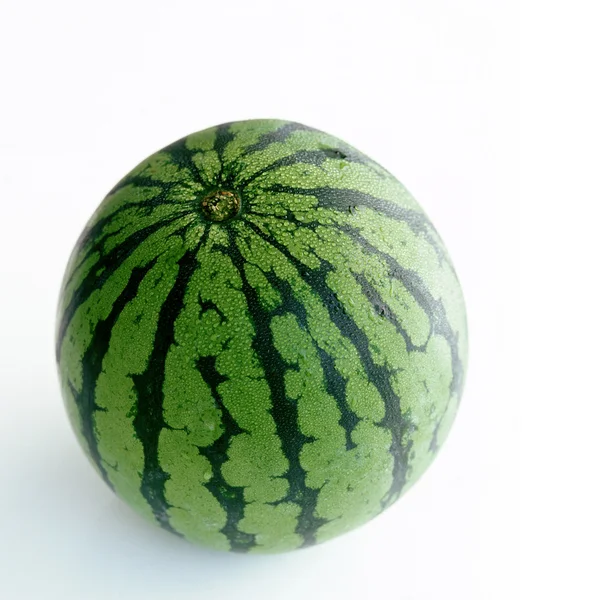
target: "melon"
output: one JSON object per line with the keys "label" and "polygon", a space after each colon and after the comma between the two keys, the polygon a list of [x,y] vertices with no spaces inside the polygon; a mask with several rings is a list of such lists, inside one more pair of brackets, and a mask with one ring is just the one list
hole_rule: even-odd
{"label": "melon", "polygon": [[252,120],[224,124],[187,136],[142,161],[108,193],[81,234],[67,266],[60,296],[55,355],[66,409],[79,443],[106,484],[138,513],[172,533],[211,548],[241,552],[279,552],[304,547],[333,538],[372,519],[394,503],[428,467],[448,433],[459,405],[467,359],[467,335],[464,302],[457,276],[442,240],[417,202],[390,172],[351,146],[330,135],[297,123],[277,120]]}

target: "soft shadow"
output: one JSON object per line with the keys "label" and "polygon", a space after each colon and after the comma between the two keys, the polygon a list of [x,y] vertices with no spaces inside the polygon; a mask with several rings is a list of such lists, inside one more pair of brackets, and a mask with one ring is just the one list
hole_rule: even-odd
{"label": "soft shadow", "polygon": [[[40,576],[63,581],[62,586],[82,598],[109,597],[117,596],[125,598],[182,597],[192,593],[221,590],[223,598],[233,597],[233,592],[247,586],[289,563],[297,553],[278,555],[244,555],[212,551],[195,546],[145,521],[114,496],[87,462],[67,426],[58,425],[54,428],[46,427],[29,452],[18,454],[10,464],[16,490],[13,507],[14,519],[8,533],[14,539],[17,551],[28,552],[37,565]],[[300,554],[312,553],[317,549],[309,549]]]}

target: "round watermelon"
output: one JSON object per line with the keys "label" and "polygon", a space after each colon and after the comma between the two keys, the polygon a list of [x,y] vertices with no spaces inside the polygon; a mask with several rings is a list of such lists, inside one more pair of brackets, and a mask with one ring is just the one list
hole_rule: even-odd
{"label": "round watermelon", "polygon": [[253,120],[224,124],[186,137],[147,158],[120,181],[99,206],[76,244],[66,271],[60,298],[56,352],[62,390],[69,417],[80,443],[107,486],[142,515],[190,541],[219,549],[246,552],[276,552],[308,546],[342,534],[372,519],[396,501],[429,466],[453,422],[463,386],[467,349],[465,310],[457,276],[440,237],[416,201],[386,169],[339,139],[301,124],[276,120]]}

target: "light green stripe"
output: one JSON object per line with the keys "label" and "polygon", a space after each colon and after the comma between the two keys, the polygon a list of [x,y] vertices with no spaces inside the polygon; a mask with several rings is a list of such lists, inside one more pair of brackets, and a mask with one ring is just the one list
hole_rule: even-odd
{"label": "light green stripe", "polygon": [[[225,406],[240,427],[247,432],[232,437],[228,452],[228,459],[222,467],[222,474],[229,485],[243,487],[245,501],[252,504],[255,517],[260,513],[261,507],[268,511],[266,502],[274,502],[284,497],[287,490],[287,481],[282,477],[287,466],[270,412],[271,402],[269,389],[252,347],[254,329],[248,315],[239,274],[227,256],[207,244],[198,253],[198,268],[189,286],[185,308],[176,322],[175,337],[177,343],[191,349],[193,353],[181,358],[187,366],[183,368],[175,353],[167,365],[167,381],[173,382],[177,378],[187,378],[185,385],[191,387],[199,377],[191,375],[195,356],[218,356],[216,368],[227,380],[219,386],[219,392]],[[174,446],[175,435],[161,434],[159,449],[160,464],[171,476],[166,488],[166,500],[180,507],[181,514],[170,510],[172,526],[180,528],[186,519],[190,528],[192,521],[190,515],[203,513],[208,491],[197,497],[191,493],[188,470],[179,470],[175,457],[169,460],[170,444]],[[206,445],[222,431],[220,419],[206,400],[197,420],[192,420],[184,435],[178,434],[179,451],[187,457],[197,454],[194,445]],[[241,521],[239,529],[248,533],[262,533],[260,524],[255,520]],[[173,406],[173,411],[185,411],[180,398],[178,406],[174,389],[168,388],[166,407]],[[194,535],[209,535],[208,526],[214,534],[213,522],[204,523],[200,520],[192,531]],[[213,308],[201,313],[197,298],[215,304],[223,318]],[[208,470],[203,466],[192,490],[210,481],[203,476]],[[167,420],[172,427],[180,426],[166,412]],[[219,523],[225,524],[223,513],[219,512]],[[195,456],[194,462],[201,466]],[[265,522],[267,528],[273,525]]]}
{"label": "light green stripe", "polygon": [[[317,515],[332,519],[319,528],[316,535],[317,542],[322,542],[353,529],[366,522],[381,512],[381,500],[390,488],[393,478],[392,473],[394,461],[389,451],[392,440],[391,432],[364,420],[358,423],[352,434],[352,440],[358,446],[354,449],[346,452],[336,465],[335,471],[325,483],[319,494],[317,509]],[[320,459],[315,450],[308,456],[308,450],[303,455],[303,464],[311,462],[318,466]]]}
{"label": "light green stripe", "polygon": [[[61,305],[64,307],[68,306],[76,290],[81,283],[100,259],[100,252],[93,252],[87,259],[76,266],[85,252],[81,251],[72,255],[66,273],[72,274],[69,282],[65,281],[61,297]],[[59,315],[58,324],[62,315]]]}
{"label": "light green stripe", "polygon": [[246,169],[246,161],[249,155],[245,153],[246,148],[251,146],[258,142],[263,135],[277,131],[288,123],[285,121],[272,120],[266,121],[237,122],[230,125],[229,130],[235,136],[233,140],[227,144],[224,154],[225,161],[229,163],[234,163],[240,159],[243,161],[244,173]]}
{"label": "light green stripe", "polygon": [[309,190],[322,187],[343,190],[352,190],[364,193],[407,209],[421,211],[417,202],[401,183],[389,176],[383,177],[375,170],[368,165],[340,161],[335,159],[327,160],[320,166],[298,163],[289,166],[285,166],[267,172],[255,181],[250,183],[247,188],[247,193],[255,192],[260,194],[260,190],[281,184],[292,187]]}
{"label": "light green stripe", "polygon": [[163,150],[156,153],[138,165],[127,175],[127,179],[138,177],[147,177],[159,183],[175,183],[183,181],[192,181],[192,175],[188,169],[180,167],[173,162],[169,153]]}
{"label": "light green stripe", "polygon": [[186,205],[178,206],[163,204],[152,209],[149,213],[144,209],[133,208],[122,213],[115,217],[114,221],[111,225],[115,229],[122,227],[121,229],[107,239],[104,245],[104,253],[106,254],[126,241],[130,236],[135,234],[145,228],[166,220],[171,219],[181,214],[183,218],[187,218],[189,223],[194,218],[183,213],[190,210]]}
{"label": "light green stripe", "polygon": [[191,541],[208,544],[219,549],[229,549],[229,542],[220,531],[226,523],[227,512],[204,485],[213,477],[213,470],[208,459],[200,455],[197,447],[207,447],[222,435],[221,416],[209,388],[196,367],[196,361],[202,354],[200,346],[203,338],[201,322],[211,321],[214,325],[216,313],[212,311],[201,313],[198,301],[201,284],[201,274],[199,270],[192,275],[184,299],[184,306],[175,323],[175,343],[168,352],[165,367],[163,414],[166,423],[170,429],[164,429],[160,432],[158,451],[161,468],[170,475],[165,485],[165,498],[173,507],[169,509],[170,525],[180,531]]}
{"label": "light green stripe", "polygon": [[165,499],[172,505],[168,512],[170,525],[177,531],[182,532],[189,541],[209,545],[215,549],[229,550],[229,543],[226,538],[220,531],[226,522],[226,512],[216,499],[204,485],[212,476],[211,464],[205,457],[201,456],[191,442],[187,431],[162,429],[159,439],[159,456],[161,468],[171,476],[165,483]]}
{"label": "light green stripe", "polygon": [[91,227],[101,219],[106,218],[118,211],[126,208],[135,208],[137,204],[157,198],[163,191],[162,187],[157,182],[157,186],[140,186],[132,184],[125,184],[112,194],[107,195],[90,220]]}
{"label": "light green stripe", "polygon": [[[317,539],[326,539],[351,528],[362,518],[365,497],[370,498],[371,508],[366,511],[367,519],[381,509],[379,502],[391,485],[392,478],[393,458],[389,453],[391,433],[374,424],[385,415],[385,408],[379,393],[370,382],[354,346],[333,324],[326,309],[316,295],[302,279],[290,262],[269,244],[251,234],[247,234],[248,247],[245,253],[248,260],[265,269],[271,269],[276,276],[290,284],[294,295],[306,310],[308,331],[315,345],[331,355],[336,369],[347,382],[348,400],[350,407],[357,415],[365,420],[356,427],[352,435],[353,441],[361,446],[349,452],[345,452],[345,445],[340,444],[336,460],[329,465],[322,459],[326,450],[321,443],[305,444],[302,454],[302,464],[309,472],[309,485],[316,487],[324,486],[318,497],[317,516],[333,520],[318,531]],[[310,377],[310,383],[305,383],[304,388],[319,397],[319,387],[315,388],[314,376],[322,377],[322,369],[312,353],[312,360],[306,358],[302,364],[311,364],[310,369],[303,374],[287,376],[286,382],[297,390],[303,387],[297,378]],[[304,348],[299,339],[294,338],[291,329],[285,333],[294,341],[286,346],[290,348],[298,347],[309,353],[308,334],[304,339]],[[345,494],[341,482],[346,480],[343,473],[356,482],[356,486]],[[304,427],[311,411],[310,404],[301,407]],[[335,439],[335,428],[331,428],[331,420],[326,418],[332,438]],[[313,435],[319,432],[302,429],[306,435]],[[345,498],[345,504],[338,502],[338,494]],[[373,475],[364,479],[367,472]],[[280,332],[279,337],[283,339],[285,335]]]}
{"label": "light green stripe", "polygon": [[285,502],[275,505],[260,503],[251,503],[246,506],[244,516],[240,523],[240,528],[246,532],[255,534],[257,546],[250,549],[249,553],[269,553],[282,552],[295,549],[300,545],[301,539],[294,531],[301,511],[299,505],[289,502]]}
{"label": "light green stripe", "polygon": [[[381,262],[372,260],[363,252],[344,234],[336,230],[320,228],[318,232],[321,243],[315,245],[317,254],[323,259],[336,266],[336,270],[328,275],[327,281],[348,314],[368,338],[370,352],[374,362],[390,370],[392,387],[399,398],[403,418],[410,423],[402,443],[405,447],[410,445],[408,481],[418,478],[431,461],[430,443],[437,424],[444,415],[450,399],[450,385],[452,378],[452,363],[449,342],[440,336],[435,336],[429,340],[424,352],[408,352],[394,326],[389,320],[375,313],[369,301],[363,294],[351,271],[362,274],[368,279],[383,282],[375,286],[382,292],[386,286],[385,300],[397,308],[403,300],[401,290],[406,291],[401,284],[395,289],[385,285],[390,279]],[[418,313],[412,312],[409,331],[413,337],[413,341],[423,343],[427,340],[430,324],[424,311],[417,306]],[[436,260],[434,264],[443,269]],[[414,333],[416,326],[418,335]]]}
{"label": "light green stripe", "polygon": [[[300,461],[307,474],[306,485],[319,490],[316,509],[316,515],[330,521],[317,531],[317,540],[326,539],[336,534],[353,528],[378,514],[381,508],[380,501],[391,485],[393,461],[389,451],[392,435],[371,423],[364,421],[358,424],[351,436],[357,447],[346,451],[345,433],[339,422],[341,415],[334,398],[326,392],[323,373],[315,344],[308,332],[301,329],[295,317],[288,315],[281,317],[275,317],[272,322],[275,345],[282,356],[293,367],[285,373],[287,395],[297,403],[300,430],[305,435],[316,440],[303,445]],[[350,389],[351,393],[361,393],[359,389]]]}
{"label": "light green stripe", "polygon": [[256,267],[266,271],[271,271],[277,278],[290,284],[293,295],[303,306],[306,311],[309,333],[318,346],[330,355],[334,361],[336,369],[349,385],[354,385],[363,390],[370,389],[371,393],[360,394],[356,396],[348,394],[352,410],[360,417],[371,418],[376,422],[384,417],[385,411],[383,400],[372,385],[353,344],[336,326],[331,320],[327,309],[320,300],[317,295],[303,279],[294,266],[275,248],[246,229],[242,234],[247,242],[247,247],[240,246],[246,259]]}
{"label": "light green stripe", "polygon": [[[407,352],[405,344],[392,322],[375,313],[370,301],[363,293],[361,287],[351,272],[365,274],[370,267],[376,270],[369,277],[377,274],[381,276],[383,282],[390,282],[390,276],[368,258],[347,236],[336,231],[322,229],[319,236],[322,241],[317,247],[316,252],[320,257],[334,266],[335,270],[327,276],[327,282],[343,306],[345,311],[365,334],[369,341],[369,349],[375,365],[384,365],[391,369],[399,369],[399,361]],[[419,330],[425,333],[425,340],[429,329],[427,317]]]}
{"label": "light green stripe", "polygon": [[101,410],[95,412],[94,421],[99,453],[115,492],[146,518],[154,520],[152,512],[140,490],[144,465],[143,445],[137,437],[133,423],[136,414],[137,396],[132,375],[142,374],[146,369],[152,349],[160,309],[175,281],[177,273],[175,261],[184,252],[180,246],[179,256],[172,254],[163,258],[150,270],[141,283],[136,297],[126,305],[112,329],[109,348],[102,365],[103,370],[97,380],[95,400]]}
{"label": "light green stripe", "polygon": [[196,151],[205,152],[213,149],[216,136],[217,127],[212,127],[190,135],[185,138],[185,147],[191,151]]}
{"label": "light green stripe", "polygon": [[[401,407],[403,417],[411,423],[402,440],[403,445],[411,447],[408,466],[407,488],[426,470],[433,457],[429,447],[438,422],[443,418],[452,421],[457,406],[450,394],[450,387],[452,376],[450,347],[445,339],[436,335],[429,340],[425,352],[412,352],[405,356],[401,364],[401,370],[392,377],[392,384],[396,393],[402,398]],[[403,373],[410,373],[411,377],[405,377]]]}
{"label": "light green stripe", "polygon": [[133,269],[137,266],[143,266],[147,264],[158,255],[173,249],[177,252],[181,243],[178,237],[169,237],[174,232],[178,230],[189,218],[182,218],[152,234],[125,260],[121,264],[108,279],[101,288],[94,290],[86,300],[78,306],[68,326],[61,350],[60,361],[61,377],[66,381],[71,381],[77,391],[81,391],[82,381],[82,367],[81,360],[91,341],[95,328],[100,320],[106,319],[113,305],[129,281]]}
{"label": "light green stripe", "polygon": [[222,166],[220,162],[216,151],[211,150],[203,153],[198,153],[193,156],[192,160],[207,183],[211,185],[216,186],[219,180]]}
{"label": "light green stripe", "polygon": [[[440,262],[435,249],[424,236],[414,233],[407,224],[387,218],[370,209],[362,209],[353,215],[352,225],[360,230],[362,236],[378,250],[390,256],[403,267],[417,274],[422,281],[424,286],[433,297],[442,301],[448,321],[452,330],[466,332],[464,305],[460,286],[448,260]],[[465,368],[467,351],[466,335],[459,341],[459,357]],[[331,217],[339,223],[344,220],[332,214]]]}
{"label": "light green stripe", "polygon": [[[248,179],[258,172],[269,166],[276,161],[293,155],[300,151],[312,151],[335,148],[339,146],[338,142],[330,136],[316,131],[298,130],[291,133],[284,142],[273,142],[264,149],[243,156],[244,167],[243,180]],[[248,187],[251,189],[257,187],[266,186],[276,180],[281,181],[278,174],[285,176],[286,170],[292,167],[280,167],[270,172],[260,176]],[[325,163],[329,163],[335,169],[346,169],[350,162],[326,157]],[[304,175],[305,170],[311,170],[320,168],[304,163],[299,163],[294,166],[296,172]],[[297,181],[293,179],[288,181]]]}
{"label": "light green stripe", "polygon": [[[150,209],[142,209],[134,205],[126,207],[107,222],[94,239],[84,246],[78,249],[71,259],[72,265],[67,271],[73,270],[73,275],[70,282],[66,284],[63,293],[63,302],[65,306],[69,303],[77,287],[100,259],[100,252],[95,252],[76,268],[75,266],[94,244],[98,243],[99,248],[104,256],[126,241],[132,235],[149,226],[155,225],[161,221],[174,218],[179,213],[191,223],[195,218],[182,214],[190,209],[185,203],[180,205],[160,204]],[[107,211],[99,213],[99,218],[114,214],[113,206],[107,205]]]}

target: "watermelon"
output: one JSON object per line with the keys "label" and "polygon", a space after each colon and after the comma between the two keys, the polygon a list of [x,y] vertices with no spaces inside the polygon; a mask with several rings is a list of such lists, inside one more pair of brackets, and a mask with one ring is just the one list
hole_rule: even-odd
{"label": "watermelon", "polygon": [[394,503],[423,474],[446,437],[456,413],[463,386],[467,352],[465,309],[457,276],[440,237],[413,197],[387,170],[340,139],[301,124],[277,120],[252,120],[219,125],[179,140],[140,163],[109,192],[79,237],[67,267],[60,296],[56,351],[61,387],[68,415],[81,446],[107,485],[141,515],[191,542],[218,549],[245,552],[280,552],[323,542],[367,522]]}

